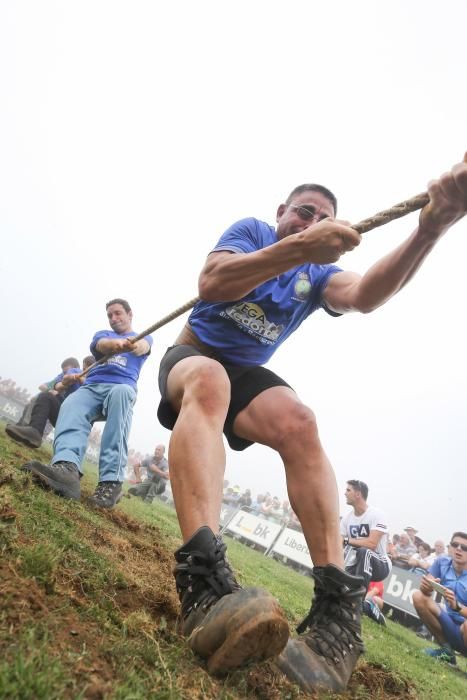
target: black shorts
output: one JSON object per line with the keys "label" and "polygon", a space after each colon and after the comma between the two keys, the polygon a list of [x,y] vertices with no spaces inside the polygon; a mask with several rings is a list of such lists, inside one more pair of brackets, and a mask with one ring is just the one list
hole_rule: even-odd
{"label": "black shorts", "polygon": [[[229,407],[224,426],[224,433],[230,446],[233,450],[242,451],[254,443],[239,437],[233,432],[233,424],[237,415],[258,395],[268,388],[279,386],[285,386],[291,388],[286,382],[273,372],[261,366],[242,366],[226,364],[217,358],[212,358],[219,362],[227,372],[231,386],[231,397]],[[211,357],[194,346],[190,345],[177,345],[169,348],[162,359],[159,372],[159,386],[161,398],[157,413],[159,421],[165,428],[172,430],[177,419],[178,415],[167,398],[167,378],[172,368],[182,359],[192,356],[204,356]]]}

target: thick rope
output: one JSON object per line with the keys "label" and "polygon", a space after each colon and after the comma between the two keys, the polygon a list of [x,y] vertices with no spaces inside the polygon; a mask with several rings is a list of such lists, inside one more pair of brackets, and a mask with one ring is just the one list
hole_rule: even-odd
{"label": "thick rope", "polygon": [[[398,204],[388,209],[378,213],[350,227],[362,234],[422,208],[429,202],[429,196],[427,192],[424,192]],[[146,329],[137,335],[129,339],[132,344],[144,338],[181,315],[195,306],[195,305],[201,298],[195,297]],[[85,377],[89,371],[97,366],[106,362],[113,355],[109,355],[102,358],[94,363],[80,374],[75,376],[79,378]]]}

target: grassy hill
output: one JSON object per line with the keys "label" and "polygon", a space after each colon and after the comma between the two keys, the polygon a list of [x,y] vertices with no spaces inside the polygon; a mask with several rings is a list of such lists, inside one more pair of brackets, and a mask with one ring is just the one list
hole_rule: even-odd
{"label": "grassy hill", "polygon": [[[173,552],[180,544],[178,524],[173,510],[159,502],[150,506],[135,498],[124,498],[113,512],[94,511],[82,503],[66,501],[35,486],[17,467],[33,456],[33,452],[10,441],[0,423],[0,700],[29,700],[84,699],[95,700],[174,700],[258,698],[271,700],[309,698],[287,681],[272,663],[252,666],[220,680],[212,679],[174,630],[178,608],[172,577]],[[461,658],[457,669],[449,668],[422,655],[425,644],[410,631],[389,621],[385,630],[365,618],[364,637],[367,649],[354,674],[346,698],[428,699],[457,700],[467,697],[467,660]],[[229,557],[244,585],[264,585],[280,600],[293,626],[308,610],[312,587],[311,580],[236,542],[229,540]],[[90,464],[82,485],[83,497],[91,493],[96,481],[95,469]],[[49,461],[47,449],[34,451],[34,456]]]}

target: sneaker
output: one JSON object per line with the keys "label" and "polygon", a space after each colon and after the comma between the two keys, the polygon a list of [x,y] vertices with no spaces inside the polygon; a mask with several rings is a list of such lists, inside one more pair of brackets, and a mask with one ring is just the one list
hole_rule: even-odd
{"label": "sneaker", "polygon": [[14,424],[7,424],[5,431],[13,440],[34,448],[39,448],[42,443],[42,435],[37,429],[31,426],[22,426]]}
{"label": "sneaker", "polygon": [[93,495],[88,500],[89,505],[96,507],[110,509],[114,507],[121,499],[122,483],[114,481],[106,481],[104,482],[99,482]]}
{"label": "sneaker", "polygon": [[366,592],[363,579],[350,574],[331,564],[324,567],[314,567],[313,574],[315,585],[315,593],[313,603],[309,613],[296,630],[302,635],[289,641],[286,648],[279,658],[278,665],[288,678],[296,683],[305,691],[313,691],[317,689],[325,689],[339,692],[345,690],[352,672],[360,655],[364,648],[360,635],[362,602]]}
{"label": "sneaker", "polygon": [[177,562],[174,572],[177,590],[181,603],[181,613],[178,630],[187,637],[192,650],[207,661],[208,672],[214,675],[222,675],[249,662],[266,659],[278,655],[284,648],[289,635],[288,624],[278,602],[267,592],[258,588],[243,589],[238,583],[225,555],[226,547],[220,536],[214,534],[209,527],[203,526],[174,554]]}
{"label": "sneaker", "polygon": [[440,661],[446,662],[452,665],[456,665],[456,659],[454,651],[448,646],[442,646],[444,647],[432,648],[427,648],[423,650],[425,654]]}
{"label": "sneaker", "polygon": [[384,616],[377,605],[373,602],[369,600],[364,600],[362,606],[362,610],[364,614],[365,614],[380,625],[386,626],[386,621]]}
{"label": "sneaker", "polygon": [[80,496],[80,474],[77,466],[73,463],[65,461],[60,461],[50,465],[46,465],[34,460],[23,465],[21,470],[31,473],[35,482],[44,488],[50,489],[59,495],[65,498],[79,500]]}

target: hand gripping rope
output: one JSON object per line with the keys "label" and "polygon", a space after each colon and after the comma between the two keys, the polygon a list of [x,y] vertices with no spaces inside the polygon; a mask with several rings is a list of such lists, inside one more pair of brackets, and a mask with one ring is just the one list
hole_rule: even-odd
{"label": "hand gripping rope", "polygon": [[[426,191],[400,203],[388,209],[378,213],[352,226],[358,233],[362,234],[408,214],[423,208],[429,201],[429,196]],[[135,343],[162,327],[192,308],[201,298],[195,297],[146,329],[137,335],[129,339],[131,343]],[[98,365],[105,363],[113,355],[107,355],[91,365],[77,376],[77,378],[85,377],[89,371]]]}

